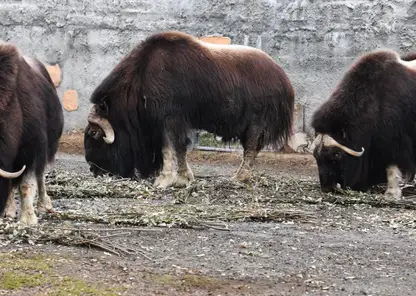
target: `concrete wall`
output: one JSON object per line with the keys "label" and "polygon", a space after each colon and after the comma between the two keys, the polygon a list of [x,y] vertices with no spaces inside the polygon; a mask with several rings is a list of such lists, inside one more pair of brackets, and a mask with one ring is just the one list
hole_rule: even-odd
{"label": "concrete wall", "polygon": [[350,63],[362,52],[381,47],[387,47],[401,51],[416,50],[416,0],[336,0],[332,1],[316,0],[175,0],[47,0],[9,1],[0,3],[0,38],[18,45],[25,54],[35,56],[52,65],[58,64],[62,72],[62,80],[58,88],[61,99],[67,89],[75,90],[79,96],[77,110],[71,112],[65,111],[65,130],[85,127],[87,113],[90,108],[89,97],[94,88],[106,75],[122,56],[128,52],[135,44],[151,33],[172,29],[180,30],[199,36],[218,34],[230,37],[233,43],[246,44],[262,48],[281,63],[293,82],[296,92],[296,101],[304,106],[304,131],[310,131],[309,122],[312,112],[328,95]]}

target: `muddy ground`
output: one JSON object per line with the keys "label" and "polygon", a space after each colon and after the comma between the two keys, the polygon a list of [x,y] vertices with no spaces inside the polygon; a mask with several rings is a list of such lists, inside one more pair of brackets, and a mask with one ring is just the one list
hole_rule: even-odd
{"label": "muddy ground", "polygon": [[[63,140],[56,162],[50,169],[48,177],[48,190],[53,199],[56,214],[42,215],[39,226],[60,229],[91,229],[108,246],[118,247],[106,250],[62,243],[62,238],[53,242],[47,240],[15,239],[17,233],[4,231],[0,236],[1,255],[0,264],[0,294],[9,295],[413,295],[416,288],[415,232],[416,216],[411,196],[406,197],[406,204],[384,202],[380,194],[362,195],[350,193],[340,196],[320,193],[315,163],[311,155],[278,154],[261,153],[256,169],[258,175],[250,185],[234,184],[227,180],[237,168],[240,156],[235,154],[202,153],[192,152],[190,159],[197,180],[191,189],[163,190],[155,191],[151,186],[151,181],[129,181],[92,178],[81,152],[79,137],[67,136]],[[110,191],[117,186],[117,192]],[[13,223],[4,219],[3,223]]]}

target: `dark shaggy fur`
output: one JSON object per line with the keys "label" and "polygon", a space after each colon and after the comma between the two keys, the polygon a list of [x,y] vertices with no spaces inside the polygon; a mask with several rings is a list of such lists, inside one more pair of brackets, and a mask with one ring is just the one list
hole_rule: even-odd
{"label": "dark shaggy fur", "polygon": [[9,171],[18,171],[26,164],[26,170],[20,177],[12,180],[0,178],[0,213],[3,212],[10,190],[21,182],[22,176],[31,171],[35,171],[38,176],[43,173],[48,162],[52,161],[57,150],[58,142],[63,130],[63,111],[53,83],[45,67],[38,61],[34,60],[41,72],[32,68],[19,53],[16,47],[10,44],[1,44],[0,49],[0,132],[1,137],[0,144],[0,168]]}
{"label": "dark shaggy fur", "polygon": [[[408,178],[413,179],[415,172],[416,124],[416,72],[409,69],[397,62],[396,54],[389,50],[378,50],[364,55],[357,60],[347,72],[330,97],[313,115],[312,125],[316,133],[328,134],[340,143],[357,151],[361,151],[361,147],[365,148],[364,156],[356,157],[349,155],[337,148],[331,147],[322,149],[321,153],[314,152],[318,164],[321,187],[326,190],[330,190],[338,182],[344,188],[349,187],[355,190],[367,190],[370,186],[386,182],[386,167],[395,163]],[[416,54],[408,54],[403,58],[410,61]]]}
{"label": "dark shaggy fur", "polygon": [[161,169],[163,162],[161,150],[167,133],[174,141],[175,150],[184,150],[189,141],[187,135],[191,129],[202,129],[220,136],[226,141],[240,139],[244,147],[255,145],[254,149],[259,149],[269,144],[280,146],[285,143],[290,135],[294,102],[294,90],[284,70],[262,51],[238,52],[213,51],[203,46],[192,36],[178,32],[167,32],[150,36],[140,44],[118,64],[96,89],[92,95],[91,102],[99,107],[99,115],[108,119],[116,133],[116,141],[111,145],[105,144],[100,137],[94,137],[101,131],[90,124],[85,131],[85,144],[86,160],[92,164],[90,169],[99,174],[104,170],[125,177],[133,175],[135,168],[144,178],[156,173]]}

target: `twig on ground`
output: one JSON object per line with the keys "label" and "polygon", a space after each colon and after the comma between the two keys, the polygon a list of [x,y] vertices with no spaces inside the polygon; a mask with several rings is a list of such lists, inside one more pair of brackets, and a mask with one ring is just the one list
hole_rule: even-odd
{"label": "twig on ground", "polygon": [[126,230],[130,231],[147,232],[161,232],[161,230],[160,229],[156,229],[136,228],[109,228],[101,229],[103,228],[91,229],[86,229],[74,228],[60,227],[56,227],[56,229],[72,231],[76,231],[80,230],[86,232],[90,232],[88,231],[95,232],[99,232],[122,231]]}

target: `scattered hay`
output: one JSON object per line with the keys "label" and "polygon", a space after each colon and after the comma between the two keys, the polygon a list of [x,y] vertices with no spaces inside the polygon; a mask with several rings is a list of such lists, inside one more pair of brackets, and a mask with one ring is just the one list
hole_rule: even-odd
{"label": "scattered hay", "polygon": [[[58,212],[44,214],[42,226],[26,228],[14,223],[0,222],[0,234],[4,234],[4,245],[12,242],[43,243],[50,242],[58,244],[98,248],[117,255],[127,255],[135,253],[132,249],[115,244],[110,238],[130,235],[134,232],[146,231],[142,228],[120,228],[103,230],[86,228],[63,227],[61,223],[75,222],[86,225],[91,222],[113,226],[114,225],[163,227],[167,228],[176,227],[198,229],[208,229],[220,231],[230,231],[229,222],[284,222],[315,223],[317,213],[294,209],[296,204],[329,205],[339,205],[348,206],[361,204],[374,207],[382,207],[416,209],[416,203],[412,199],[388,200],[380,192],[371,194],[345,190],[342,194],[322,193],[317,182],[309,180],[298,180],[286,177],[273,177],[259,174],[246,183],[233,182],[227,177],[222,176],[208,177],[196,177],[196,181],[186,187],[180,188],[157,189],[152,186],[152,180],[135,180],[106,177],[95,178],[88,174],[51,171],[46,178],[48,192],[58,204],[61,199],[74,199],[74,203],[66,203],[64,210],[58,208]],[[94,209],[93,203],[89,203],[87,208],[82,206],[83,199],[91,199],[98,202]],[[120,202],[108,204],[108,199],[119,199]],[[81,203],[80,208],[70,207],[77,203]],[[408,187],[407,192],[415,193]]]}
{"label": "scattered hay", "polygon": [[162,206],[158,205],[141,205],[139,210],[133,212],[113,213],[105,213],[101,215],[86,215],[82,213],[73,213],[69,212],[57,214],[49,217],[50,219],[80,221],[99,223],[113,225],[155,226],[160,227],[176,227],[198,229],[212,229],[228,231],[229,230],[227,222],[248,222],[252,221],[263,222],[279,222],[291,220],[295,220],[305,222],[311,221],[315,218],[313,213],[294,210],[282,210],[267,208],[256,208],[252,207],[240,208],[233,206],[222,207],[217,205],[211,206],[198,206],[192,205],[179,207],[167,205]]}
{"label": "scattered hay", "polygon": [[[154,188],[150,180],[133,180],[104,177],[93,178],[88,175],[77,175],[70,172],[60,173],[52,172],[47,178],[48,192],[54,199],[69,198],[105,198],[134,199],[138,201],[136,207],[125,208],[121,211],[112,212],[111,209],[103,212],[68,211],[55,215],[50,215],[51,219],[82,221],[109,224],[144,226],[180,227],[200,229],[212,228],[226,230],[225,222],[247,221],[278,222],[288,220],[311,221],[314,217],[311,213],[276,207],[282,198],[280,194],[292,195],[300,190],[291,188],[290,180],[271,180],[266,177],[260,177],[247,184],[230,181],[228,177],[206,178],[199,178],[187,187],[181,188],[169,188],[165,190]],[[143,203],[143,200],[160,200],[158,203]],[[223,222],[218,225],[212,225],[216,222]]]}
{"label": "scattered hay", "polygon": [[11,243],[27,243],[31,245],[37,244],[54,243],[69,246],[77,246],[100,249],[119,256],[124,255],[135,255],[139,254],[151,260],[148,256],[139,250],[127,248],[114,243],[109,239],[118,236],[128,236],[135,232],[147,232],[156,230],[134,228],[116,229],[102,229],[96,228],[92,229],[84,228],[77,228],[68,226],[68,223],[64,224],[49,223],[32,227],[27,227],[17,223],[5,221],[0,222],[0,234],[5,236],[8,240],[2,245],[7,245]]}
{"label": "scattered hay", "polygon": [[408,196],[404,199],[398,200],[387,199],[383,194],[385,187],[380,185],[371,193],[366,193],[349,190],[342,190],[338,193],[323,193],[320,189],[318,183],[310,180],[299,180],[287,177],[274,177],[259,174],[246,183],[233,182],[227,177],[222,176],[204,177],[196,177],[196,181],[184,188],[169,188],[164,190],[152,187],[152,180],[132,180],[105,176],[94,178],[89,174],[77,174],[70,172],[60,172],[52,171],[46,178],[48,192],[56,199],[67,198],[128,198],[141,200],[147,199],[186,205],[192,204],[201,205],[237,205],[243,208],[253,206],[274,206],[278,204],[309,203],[307,204],[327,203],[343,205],[366,204],[376,207],[384,207],[416,209],[416,203],[414,199],[416,191],[414,185],[406,185],[403,190],[403,194]]}
{"label": "scattered hay", "polygon": [[[75,209],[48,216],[52,220],[62,220],[91,222],[112,225],[172,227],[203,229],[229,230],[227,223],[234,222],[274,222],[295,221],[304,223],[313,222],[316,218],[316,213],[307,212],[293,209],[295,204],[336,204],[346,206],[361,204],[377,207],[384,207],[412,209],[416,208],[416,203],[411,200],[388,200],[381,194],[371,194],[345,190],[342,194],[322,193],[317,183],[310,180],[298,180],[286,177],[273,177],[265,175],[258,175],[246,183],[234,182],[230,181],[229,177],[220,176],[210,177],[197,177],[195,182],[184,188],[169,188],[165,190],[154,188],[150,180],[133,180],[104,177],[93,178],[90,174],[80,175],[69,172],[53,173],[47,177],[49,193],[56,199],[65,198],[102,198],[119,199],[123,207],[112,208],[104,205],[97,210],[89,206],[88,211]],[[127,198],[135,200],[129,204],[122,200]]]}
{"label": "scattered hay", "polygon": [[98,198],[107,197],[142,198],[147,198],[152,197],[151,183],[148,181],[140,182],[136,182],[129,179],[114,178],[106,176],[94,178],[90,175],[84,174],[78,174],[70,172],[59,172],[53,170],[47,174],[45,182],[47,187],[48,192],[57,198]]}

